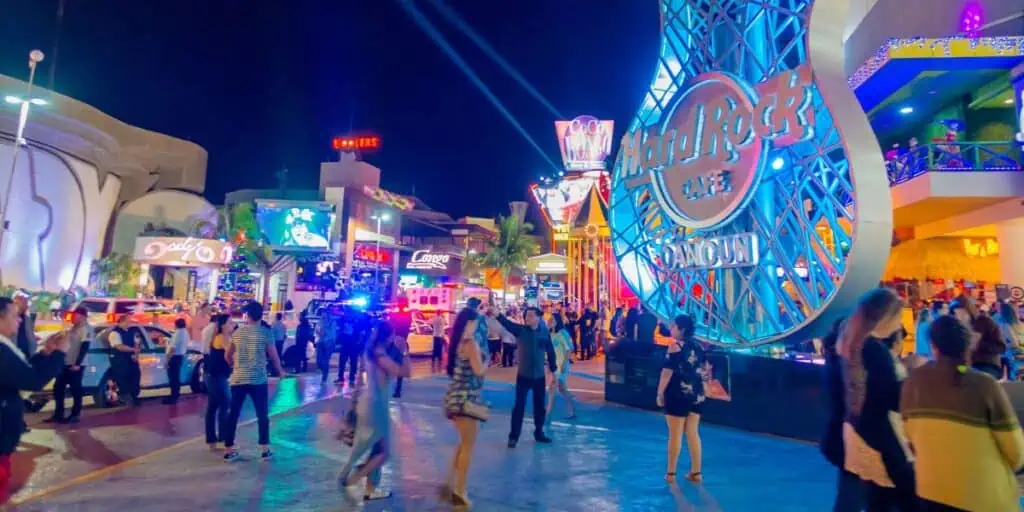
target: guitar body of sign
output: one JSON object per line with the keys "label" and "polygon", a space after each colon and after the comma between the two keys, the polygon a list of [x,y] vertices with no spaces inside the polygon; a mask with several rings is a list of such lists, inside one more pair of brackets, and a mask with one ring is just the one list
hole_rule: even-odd
{"label": "guitar body of sign", "polygon": [[698,319],[698,336],[712,343],[746,347],[788,338],[798,341],[814,336],[881,278],[891,239],[892,211],[881,150],[862,110],[847,84],[843,68],[841,35],[849,0],[659,0],[663,43],[651,89],[624,137],[614,169],[610,203],[610,220],[614,250],[627,283],[644,304],[665,321],[683,312]]}

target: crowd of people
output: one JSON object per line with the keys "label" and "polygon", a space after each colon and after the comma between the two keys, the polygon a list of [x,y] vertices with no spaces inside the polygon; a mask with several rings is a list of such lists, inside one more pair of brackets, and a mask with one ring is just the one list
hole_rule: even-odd
{"label": "crowd of people", "polygon": [[865,295],[852,315],[836,325],[824,341],[831,408],[830,419],[821,445],[824,456],[840,470],[834,511],[887,511],[1018,510],[1019,490],[1015,473],[1024,466],[1024,436],[1008,396],[999,381],[1011,378],[1020,346],[1020,321],[1011,305],[1000,304],[993,317],[981,311],[970,298],[963,295],[950,303],[932,303],[919,314],[914,351],[904,357],[903,340],[906,334],[900,317],[905,304],[894,291],[879,288]]}

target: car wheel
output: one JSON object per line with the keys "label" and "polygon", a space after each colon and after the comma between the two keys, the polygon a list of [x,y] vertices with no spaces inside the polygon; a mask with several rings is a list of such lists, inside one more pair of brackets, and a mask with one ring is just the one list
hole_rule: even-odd
{"label": "car wheel", "polygon": [[103,408],[107,408],[116,406],[121,402],[119,390],[117,382],[109,372],[103,376],[93,394],[94,401],[97,406]]}
{"label": "car wheel", "polygon": [[205,374],[205,361],[199,361],[194,368],[190,381],[190,388],[192,393],[199,394],[206,393]]}

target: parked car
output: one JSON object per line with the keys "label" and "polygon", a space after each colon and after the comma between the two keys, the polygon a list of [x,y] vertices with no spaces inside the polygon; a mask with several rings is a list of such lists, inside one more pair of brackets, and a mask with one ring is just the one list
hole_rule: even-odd
{"label": "parked car", "polygon": [[[116,380],[111,370],[110,359],[114,350],[110,347],[109,338],[114,326],[110,324],[104,323],[95,326],[97,336],[94,344],[90,347],[84,362],[86,368],[83,377],[83,393],[92,396],[95,404],[100,407],[110,407],[122,402]],[[141,344],[139,359],[141,373],[140,388],[145,390],[167,388],[169,384],[165,363],[166,344],[172,336],[170,332],[158,326],[133,324],[128,327],[137,342]],[[203,359],[199,340],[192,340],[190,344],[181,369],[181,382],[188,385],[193,393],[201,393],[205,392]],[[52,397],[52,381],[42,393],[32,397],[33,402],[40,403]]]}
{"label": "parked car", "polygon": [[192,318],[186,311],[176,311],[172,303],[154,299],[142,299],[118,297],[87,297],[78,302],[71,311],[83,306],[88,312],[88,318],[91,325],[113,324],[123,315],[129,315],[132,323],[143,325],[147,324],[160,326],[165,329],[172,330],[176,319],[183,318],[190,322]]}

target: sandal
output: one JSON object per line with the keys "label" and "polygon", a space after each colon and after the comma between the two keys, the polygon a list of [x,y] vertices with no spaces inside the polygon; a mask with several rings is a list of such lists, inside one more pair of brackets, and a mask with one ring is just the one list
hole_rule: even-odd
{"label": "sandal", "polygon": [[675,477],[676,473],[674,472],[669,472],[671,473],[666,473],[665,478],[666,482],[671,484],[676,482],[676,478]]}
{"label": "sandal", "polygon": [[451,486],[447,484],[442,484],[438,489],[437,493],[437,497],[440,502],[451,504],[454,500],[454,493]]}
{"label": "sandal", "polygon": [[701,472],[691,472],[686,474],[685,478],[689,481],[696,483],[701,483],[702,479]]}

